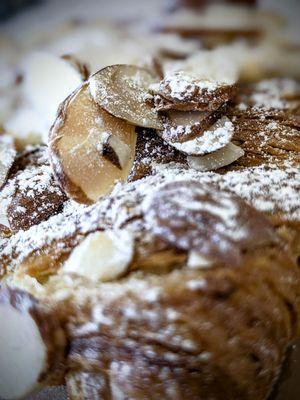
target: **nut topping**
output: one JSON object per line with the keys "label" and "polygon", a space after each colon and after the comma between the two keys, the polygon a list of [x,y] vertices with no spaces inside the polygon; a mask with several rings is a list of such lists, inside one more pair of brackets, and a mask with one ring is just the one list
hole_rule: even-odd
{"label": "nut topping", "polygon": [[150,230],[163,240],[179,249],[195,252],[210,260],[231,265],[239,265],[241,258],[241,251],[267,244],[274,242],[275,235],[271,226],[263,216],[254,209],[246,204],[242,199],[224,190],[220,190],[215,186],[202,184],[196,181],[177,181],[160,186],[153,194],[148,196],[144,202],[144,212],[146,221]]}
{"label": "nut topping", "polygon": [[214,152],[201,156],[188,156],[187,161],[189,166],[199,171],[212,171],[223,167],[228,165],[232,163],[244,155],[244,150],[237,146],[232,143],[229,143],[224,147]]}
{"label": "nut topping", "polygon": [[139,126],[157,129],[162,129],[162,124],[160,118],[151,102],[151,96],[149,92],[149,87],[156,79],[147,70],[136,66],[128,65],[112,65],[101,70],[92,76],[89,81],[90,85],[90,91],[93,98],[97,104],[108,112],[116,117],[123,119],[129,123]]}
{"label": "nut topping", "polygon": [[76,273],[95,281],[107,281],[115,279],[124,273],[132,259],[133,255],[133,237],[128,232],[124,231],[115,232],[109,231],[104,232],[96,232],[89,235],[75,248],[66,262],[63,267],[63,271]]}
{"label": "nut topping", "polygon": [[224,103],[229,101],[234,95],[236,90],[235,85],[231,85],[199,77],[195,74],[182,71],[177,71],[167,75],[159,84],[151,85],[151,89],[154,95],[154,99],[155,105],[158,111],[178,110],[185,111],[193,111],[197,110],[206,111],[213,111],[219,108]]}
{"label": "nut topping", "polygon": [[15,289],[0,287],[0,323],[1,327],[0,334],[0,394],[1,398],[10,399],[22,398],[37,389],[43,384],[61,383],[62,375],[61,364],[63,360],[64,354],[65,341],[64,334],[59,324],[49,310],[39,304],[32,296],[25,292]]}
{"label": "nut topping", "polygon": [[[167,142],[181,152],[190,155],[202,155],[210,153],[220,149],[225,146],[230,142],[233,135],[234,127],[230,120],[226,117],[222,117],[213,125],[201,135],[193,139],[182,142]],[[181,134],[192,129],[183,126],[179,126],[174,129],[175,133],[171,132],[171,136]],[[157,133],[160,135],[160,132]]]}
{"label": "nut topping", "polygon": [[136,135],[133,126],[111,115],[97,105],[90,95],[88,82],[72,94],[62,105],[56,121],[51,129],[50,138],[50,155],[56,178],[67,195],[79,202],[88,203],[96,201],[111,190],[117,181],[125,181],[130,173],[134,158]]}
{"label": "nut topping", "polygon": [[213,112],[203,111],[188,111],[170,110],[166,115],[164,119],[164,129],[160,133],[161,137],[168,143],[173,142],[177,142],[181,143],[186,141],[191,140],[201,135],[215,123],[223,114],[227,108],[227,104],[225,103],[217,110]]}

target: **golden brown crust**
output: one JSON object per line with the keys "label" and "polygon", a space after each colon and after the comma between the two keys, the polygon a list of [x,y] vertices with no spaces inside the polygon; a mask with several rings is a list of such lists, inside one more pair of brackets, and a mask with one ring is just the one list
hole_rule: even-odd
{"label": "golden brown crust", "polygon": [[0,192],[0,201],[2,205],[2,212],[7,220],[7,224],[6,231],[11,234],[23,230],[27,230],[32,226],[36,225],[47,219],[59,211],[62,205],[66,201],[66,197],[60,189],[55,180],[49,162],[46,147],[40,146],[33,150],[22,152],[16,159],[8,179]]}
{"label": "golden brown crust", "polygon": [[182,164],[186,164],[186,156],[171,146],[166,143],[163,139],[158,136],[154,130],[140,128],[136,128],[137,136],[136,150],[134,163],[128,180],[129,182],[137,180],[152,174],[156,164],[164,164],[174,162]]}
{"label": "golden brown crust", "polygon": [[[114,286],[103,290],[94,304],[98,314],[93,314],[98,321],[90,327],[84,323],[92,320],[93,305],[82,307],[76,323],[70,327],[71,345],[69,360],[70,371],[84,371],[105,377],[109,376],[110,386],[130,399],[154,398],[206,398],[213,395],[213,399],[264,399],[278,373],[286,347],[296,333],[299,313],[299,295],[298,291],[299,271],[285,254],[278,255],[278,251],[271,248],[245,255],[242,268],[221,268],[193,271],[185,269],[160,276],[145,275],[135,281],[116,285],[115,289],[121,294],[109,296],[108,289],[114,294]],[[142,284],[143,290],[137,288]]]}
{"label": "golden brown crust", "polygon": [[[273,239],[273,232],[266,219],[241,201],[239,207],[224,199],[224,190],[238,191],[235,186],[230,187],[230,172],[255,174],[248,166],[272,163],[276,171],[288,171],[285,162],[296,163],[299,157],[298,126],[290,103],[287,111],[270,109],[262,112],[249,103],[250,109],[242,110],[238,99],[230,111],[237,125],[235,139],[245,149],[245,156],[229,167],[215,173],[199,174],[195,186],[172,182],[190,173],[186,166],[186,157],[166,144],[151,130],[143,130],[139,132],[135,165],[130,178],[133,182],[127,184],[99,203],[72,214],[63,212],[49,222],[51,226],[41,223],[36,226],[38,237],[48,238],[43,242],[34,239],[34,229],[23,236],[18,234],[0,244],[1,265],[0,274],[4,274],[11,269],[11,276],[31,275],[41,283],[41,301],[49,302],[50,313],[63,328],[70,346],[65,365],[67,370],[66,381],[71,400],[126,398],[134,400],[145,399],[160,399],[265,400],[279,372],[287,347],[299,332],[300,298],[299,292],[300,276],[295,260],[300,255],[299,234],[300,230],[293,201],[286,214],[276,203],[271,212],[264,211],[283,241]],[[72,250],[89,234],[106,228],[127,229],[135,234],[135,251],[126,275],[122,279],[104,284],[59,271]],[[236,266],[236,255],[223,259],[211,257],[221,249],[228,256],[228,243],[243,225],[251,236],[238,249],[239,262]],[[165,193],[160,185],[165,183],[168,173],[155,176],[156,164],[174,161],[182,165],[168,179],[169,184],[176,188],[184,186],[183,190]],[[190,252],[197,250],[214,261],[210,264],[194,266],[189,265]],[[206,195],[188,197],[189,191],[200,185],[201,190],[215,190],[214,202]],[[256,204],[253,198],[259,195],[255,186],[245,196],[249,204]],[[145,196],[156,193],[160,206],[154,201],[144,204]],[[201,239],[208,252],[195,245],[194,238]],[[259,179],[269,171],[263,166],[257,173]],[[272,233],[260,242],[260,234],[267,231]],[[157,214],[154,219],[145,217],[149,210]],[[233,184],[240,185],[241,181],[232,175]],[[164,206],[172,213],[162,215]],[[289,186],[293,196],[297,187]],[[252,88],[245,98],[253,95]],[[134,182],[148,175],[146,180]],[[272,132],[276,122],[276,135]],[[71,228],[64,233],[65,225]]]}
{"label": "golden brown crust", "polygon": [[281,79],[264,81],[255,85],[244,85],[240,88],[239,93],[232,107],[228,110],[228,114],[235,126],[235,130],[233,140],[244,149],[245,155],[238,160],[236,164],[247,167],[251,166],[271,163],[281,165],[286,161],[299,166],[300,158],[299,112],[299,96],[300,90],[298,82]]}

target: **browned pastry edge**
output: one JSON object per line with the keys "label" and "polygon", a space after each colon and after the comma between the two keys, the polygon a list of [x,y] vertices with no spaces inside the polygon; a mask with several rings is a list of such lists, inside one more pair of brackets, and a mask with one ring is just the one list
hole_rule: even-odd
{"label": "browned pastry edge", "polygon": [[[102,390],[108,395],[115,385],[125,398],[136,399],[148,398],[155,399],[207,398],[220,399],[265,399],[279,371],[287,346],[296,335],[299,312],[299,295],[298,291],[299,271],[284,253],[280,255],[276,249],[269,248],[245,255],[243,268],[219,268],[202,271],[179,270],[161,277],[143,276],[142,281],[162,290],[162,296],[154,302],[148,302],[133,289],[125,290],[123,295],[111,300],[105,297],[105,291],[96,302],[100,307],[103,318],[107,317],[112,322],[99,324],[97,330],[84,334],[77,333],[81,326],[93,319],[90,314],[94,307],[82,308],[76,324],[70,327],[71,343],[67,381],[70,388],[70,381],[76,379],[87,392],[79,398],[87,399],[100,388],[95,382],[103,382]],[[187,282],[198,280],[205,280],[206,285],[194,290],[187,289]],[[173,322],[167,320],[167,310],[176,310],[177,316]],[[185,340],[191,340],[196,346],[185,349]],[[125,310],[135,308],[132,318],[127,318]],[[183,338],[176,344],[171,341],[176,334]],[[200,357],[203,352],[211,354],[212,358]],[[170,326],[174,326],[175,331],[167,333]],[[150,319],[146,318],[148,314],[154,316]],[[173,386],[173,393],[168,391]]]}

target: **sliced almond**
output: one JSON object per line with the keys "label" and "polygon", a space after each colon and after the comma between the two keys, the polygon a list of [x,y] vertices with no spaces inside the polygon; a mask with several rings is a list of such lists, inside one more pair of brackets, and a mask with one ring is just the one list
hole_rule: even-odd
{"label": "sliced almond", "polygon": [[104,232],[95,232],[86,237],[73,251],[63,267],[63,271],[75,273],[89,278],[95,281],[107,281],[116,279],[125,272],[133,257],[133,250],[134,246],[132,234],[126,231],[119,231],[118,233],[110,231]]}
{"label": "sliced almond", "polygon": [[[110,192],[116,182],[126,180],[133,164],[136,139],[136,134],[133,126],[111,115],[97,105],[90,95],[88,83],[74,92],[62,105],[58,116],[50,132],[50,154],[55,175],[61,186],[68,196],[79,202],[88,203],[96,201],[102,196]],[[107,142],[118,160],[119,165],[104,152]]]}
{"label": "sliced almond", "polygon": [[[222,117],[209,129],[205,131],[199,136],[191,140],[188,140],[181,143],[179,142],[167,142],[181,152],[190,155],[202,155],[206,154],[211,153],[227,145],[231,141],[234,131],[234,127],[230,120],[226,117]],[[175,136],[177,128],[180,130],[185,128],[179,127],[175,128]],[[160,132],[157,133],[160,135]]]}
{"label": "sliced almond", "polygon": [[108,112],[116,117],[123,119],[134,125],[157,129],[162,129],[162,124],[159,116],[150,101],[151,97],[149,90],[149,86],[155,82],[156,78],[147,70],[143,68],[131,65],[112,65],[101,70],[92,76],[89,81],[90,85],[90,91],[93,98],[98,104]]}
{"label": "sliced almond", "polygon": [[30,104],[44,119],[47,124],[52,124],[55,118],[56,113],[60,103],[82,83],[86,76],[81,76],[81,71],[74,67],[74,63],[47,53],[37,52],[32,54],[26,59],[24,67],[24,93]]}
{"label": "sliced almond", "polygon": [[216,262],[234,265],[240,265],[243,250],[248,250],[277,242],[277,238],[273,227],[262,214],[250,206],[239,197],[226,190],[222,190],[217,186],[194,180],[176,180],[160,186],[146,197],[143,204],[144,216],[149,230],[156,236],[165,242],[181,250],[198,253],[198,261],[194,254],[188,263],[192,267],[200,267],[207,263],[204,259]]}
{"label": "sliced almond", "polygon": [[220,118],[227,108],[227,104],[226,103],[217,110],[213,112],[205,111],[188,111],[170,110],[167,114],[164,120],[164,128],[161,133],[161,137],[168,143],[173,142],[183,142],[194,139],[200,135]]}
{"label": "sliced almond", "polygon": [[186,71],[181,71],[179,70],[166,75],[164,79],[158,84],[152,84],[150,88],[154,96],[154,102],[157,110],[160,111],[176,110],[187,111],[194,111],[198,110],[203,111],[214,111],[220,107],[224,103],[229,101],[235,94],[236,88],[234,84],[229,84],[210,79],[205,79],[200,75]]}
{"label": "sliced almond", "polygon": [[45,309],[31,296],[25,292],[15,289],[1,288],[0,294],[0,397],[6,399],[13,399],[22,398],[39,388],[44,383],[48,383],[52,374],[59,380],[59,366],[63,358],[65,342],[63,331],[55,321],[52,315]]}
{"label": "sliced almond", "polygon": [[7,135],[3,135],[1,136],[0,137],[0,188],[2,187],[6,180],[9,171],[14,161],[16,154],[12,137],[11,137]]}
{"label": "sliced almond", "polygon": [[130,158],[131,149],[128,145],[123,142],[117,137],[115,135],[109,134],[106,139],[103,143],[103,148],[102,152],[104,157],[105,157],[116,166],[121,170],[125,167],[128,162]]}
{"label": "sliced almond", "polygon": [[223,167],[228,165],[232,163],[244,155],[244,151],[241,147],[237,146],[232,143],[229,143],[224,147],[212,153],[202,156],[188,156],[187,159],[188,165],[192,168],[199,171],[212,171]]}

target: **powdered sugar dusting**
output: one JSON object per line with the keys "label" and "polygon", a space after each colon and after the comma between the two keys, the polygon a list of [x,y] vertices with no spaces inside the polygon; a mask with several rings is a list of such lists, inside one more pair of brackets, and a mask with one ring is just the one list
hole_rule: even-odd
{"label": "powdered sugar dusting", "polygon": [[[73,246],[81,240],[88,233],[104,227],[114,227],[118,229],[126,228],[132,232],[137,240],[141,240],[144,244],[152,241],[150,232],[146,232],[141,219],[143,212],[143,201],[149,195],[160,185],[169,182],[189,180],[193,179],[204,184],[213,184],[223,189],[227,189],[240,196],[259,210],[269,213],[279,213],[284,220],[300,220],[300,173],[298,168],[286,164],[283,169],[275,166],[263,166],[248,168],[237,171],[231,171],[223,175],[210,172],[200,172],[177,165],[168,164],[155,167],[156,174],[125,185],[118,183],[108,198],[92,206],[82,206],[73,202],[67,203],[62,213],[52,217],[47,221],[42,222],[25,232],[21,231],[9,239],[0,239],[0,246],[1,258],[5,264],[7,259],[8,268],[13,268],[32,253],[55,243],[56,251],[67,246]],[[235,231],[235,226],[228,216],[231,232]],[[219,212],[215,208],[213,212]]]}
{"label": "powdered sugar dusting", "polygon": [[168,88],[170,97],[179,100],[184,100],[187,98],[192,98],[199,90],[212,91],[216,90],[218,83],[214,81],[207,79],[202,78],[194,74],[189,74],[183,71],[175,71],[175,72],[168,74],[165,79],[158,84],[154,84],[149,87],[155,92],[164,92],[165,88]]}
{"label": "powdered sugar dusting", "polygon": [[[205,131],[202,135],[194,139],[181,143],[176,142],[174,143],[169,143],[173,146],[178,150],[184,153],[191,155],[201,155],[213,152],[225,146],[230,142],[234,132],[234,126],[230,120],[226,117],[223,117],[215,123],[210,129]],[[185,129],[187,128],[181,126],[177,127],[171,127],[170,129],[171,135],[178,135],[178,131]]]}
{"label": "powdered sugar dusting", "polygon": [[0,188],[5,182],[8,173],[10,168],[12,165],[16,155],[16,151],[14,147],[13,140],[13,138],[7,135],[2,135],[4,136],[0,136]]}
{"label": "powdered sugar dusting", "polygon": [[299,85],[296,81],[288,79],[280,79],[282,80],[274,79],[266,80],[260,82],[255,86],[255,90],[250,99],[254,102],[254,108],[277,109],[284,109],[288,108],[289,103],[283,98],[293,95],[299,91]]}
{"label": "powdered sugar dusting", "polygon": [[199,180],[200,182],[217,184],[223,189],[228,189],[240,196],[253,206],[259,210],[265,212],[272,214],[280,213],[281,217],[288,220],[300,220],[300,169],[286,162],[280,167],[273,165],[264,165],[238,170],[230,171],[223,175],[218,174],[211,172],[203,172],[183,169],[177,165],[172,168],[165,166],[157,166],[157,171],[161,174],[166,174],[171,173],[174,177],[180,175],[180,177],[189,176]]}

